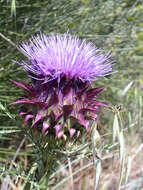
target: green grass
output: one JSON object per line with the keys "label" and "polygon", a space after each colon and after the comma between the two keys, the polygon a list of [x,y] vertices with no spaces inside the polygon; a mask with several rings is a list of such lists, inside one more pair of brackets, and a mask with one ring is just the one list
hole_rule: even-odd
{"label": "green grass", "polygon": [[[142,17],[143,5],[142,1],[124,0],[115,1],[111,0],[91,1],[79,0],[43,1],[25,0],[13,1],[0,0],[0,32],[17,45],[31,36],[41,31],[46,34],[70,32],[70,33],[94,42],[94,44],[104,49],[105,52],[112,51],[112,56],[116,63],[114,66],[114,71],[119,71],[106,80],[102,79],[95,82],[95,86],[106,85],[107,89],[103,91],[99,97],[104,102],[110,107],[103,109],[99,117],[99,122],[90,134],[82,136],[79,142],[70,142],[68,147],[59,150],[59,145],[51,144],[47,145],[44,137],[36,132],[24,127],[22,122],[17,116],[18,112],[17,108],[12,107],[11,103],[21,95],[22,91],[15,87],[10,80],[14,80],[28,82],[26,74],[13,60],[20,61],[25,58],[11,43],[0,37],[0,141],[0,182],[2,190],[7,189],[38,190],[53,189],[62,190],[84,190],[93,189],[102,190],[115,189],[132,190],[143,189],[143,171],[141,166],[143,165],[142,152],[143,146],[142,141],[143,137],[142,120],[143,115],[142,111],[143,105],[143,79],[142,72],[143,50],[143,33],[142,29],[143,23]],[[53,165],[50,174],[49,172],[49,166]]]}

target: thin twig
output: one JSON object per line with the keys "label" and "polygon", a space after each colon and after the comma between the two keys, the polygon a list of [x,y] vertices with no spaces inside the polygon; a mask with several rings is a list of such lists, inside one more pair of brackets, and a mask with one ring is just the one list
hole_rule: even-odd
{"label": "thin twig", "polygon": [[8,42],[19,51],[21,51],[17,45],[5,36],[0,32],[0,36],[5,40]]}
{"label": "thin twig", "polygon": [[10,165],[9,169],[10,171],[13,167],[13,163],[12,165],[13,161],[14,163],[16,159],[18,154],[20,151],[26,139],[26,137],[24,137],[21,142],[13,158],[12,162]]}
{"label": "thin twig", "polygon": [[15,43],[5,36],[0,32],[0,37],[1,37],[9,43],[14,47],[28,58],[30,57],[25,53],[21,51],[21,50]]}

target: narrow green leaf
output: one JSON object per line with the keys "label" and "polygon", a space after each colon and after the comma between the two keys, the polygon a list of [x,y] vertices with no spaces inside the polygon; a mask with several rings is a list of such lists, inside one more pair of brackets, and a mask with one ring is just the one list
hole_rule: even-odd
{"label": "narrow green leaf", "polygon": [[16,0],[12,0],[11,3],[11,16],[15,16],[16,18]]}
{"label": "narrow green leaf", "polygon": [[0,130],[0,134],[5,134],[14,133],[21,132],[21,130]]}
{"label": "narrow green leaf", "polygon": [[1,103],[0,101],[0,108],[6,115],[12,119],[14,118],[9,112],[6,107],[4,107]]}

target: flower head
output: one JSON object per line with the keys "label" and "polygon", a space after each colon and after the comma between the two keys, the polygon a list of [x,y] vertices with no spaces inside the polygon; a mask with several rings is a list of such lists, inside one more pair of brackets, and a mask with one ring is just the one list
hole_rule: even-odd
{"label": "flower head", "polygon": [[97,119],[97,114],[100,110],[97,107],[106,105],[96,100],[96,95],[105,88],[104,87],[96,88],[91,88],[91,83],[100,77],[104,77],[112,72],[112,67],[113,63],[110,59],[109,55],[104,54],[90,42],[83,40],[77,39],[77,37],[67,34],[59,34],[50,36],[42,35],[34,37],[28,42],[23,42],[20,48],[22,53],[28,57],[28,62],[22,62],[21,64],[25,69],[32,80],[32,85],[21,83],[14,81],[15,85],[22,87],[27,93],[26,97],[16,101],[12,104],[26,104],[27,108],[26,112],[21,111],[19,115],[24,115],[26,124],[31,118],[33,127],[43,125],[42,133],[46,134],[51,131],[54,131],[58,139],[68,133],[70,137],[75,135],[79,136],[81,128],[84,127],[88,131],[90,126],[89,121]]}
{"label": "flower head", "polygon": [[80,79],[82,81],[92,81],[98,78],[98,77],[102,77],[108,75],[112,70],[112,63],[110,59],[109,61],[109,56],[104,54],[90,42],[86,42],[86,40],[81,40],[74,36],[67,34],[59,34],[51,36],[42,35],[35,37],[33,37],[28,44],[23,42],[21,47],[21,51],[29,57],[30,63],[23,62],[24,67],[31,77],[36,76],[37,80],[42,78],[45,83],[55,78],[62,78],[60,77],[65,76],[68,78]]}

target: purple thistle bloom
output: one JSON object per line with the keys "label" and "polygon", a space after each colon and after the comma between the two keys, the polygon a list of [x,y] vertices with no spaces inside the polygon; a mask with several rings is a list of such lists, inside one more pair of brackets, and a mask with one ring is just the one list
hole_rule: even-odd
{"label": "purple thistle bloom", "polygon": [[104,77],[112,72],[112,63],[110,59],[109,60],[109,55],[102,54],[100,50],[94,46],[91,42],[86,42],[86,40],[81,40],[74,36],[67,34],[58,34],[54,36],[47,36],[42,34],[39,36],[33,37],[28,44],[23,42],[20,48],[23,54],[27,55],[30,61],[30,63],[23,62],[22,64],[31,77],[34,78],[32,74],[36,75],[36,79],[43,79],[45,83],[56,78],[61,79],[61,76],[65,76],[70,79],[74,78],[75,79],[79,79],[84,82],[87,81],[92,81],[100,77]]}
{"label": "purple thistle bloom", "polygon": [[[112,73],[112,67],[113,63],[110,59],[109,55],[104,54],[90,42],[86,42],[86,40],[79,40],[77,37],[67,34],[59,34],[50,36],[42,35],[32,38],[29,42],[25,43],[23,42],[20,48],[22,53],[28,57],[29,61],[21,64],[26,70],[32,81],[32,85],[17,82],[13,81],[16,85],[23,88],[28,93],[25,97],[13,103],[13,105],[20,104],[28,105],[26,112],[22,110],[19,115],[25,117],[25,124],[27,124],[29,120],[32,120],[32,127],[42,126],[42,132],[44,135],[55,132],[57,139],[68,134],[72,138],[75,134],[78,138],[83,127],[88,131],[90,127],[90,120],[94,120],[97,119],[97,113],[100,112],[98,106],[107,106],[96,100],[96,95],[106,87],[95,88],[91,88],[91,83],[100,77],[104,77]],[[70,126],[68,125],[70,120]]]}

